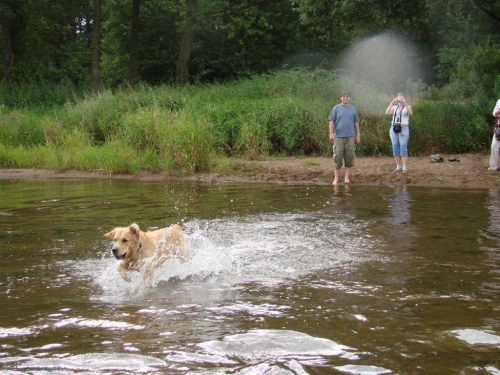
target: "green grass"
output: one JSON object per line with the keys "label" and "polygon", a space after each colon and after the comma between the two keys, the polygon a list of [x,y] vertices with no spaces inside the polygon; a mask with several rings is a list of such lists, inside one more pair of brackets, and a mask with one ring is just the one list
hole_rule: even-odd
{"label": "green grass", "polygon": [[[67,100],[55,99],[53,105],[30,105],[15,107],[0,103],[0,167],[8,167],[91,170],[98,169],[135,174],[143,170],[168,173],[193,173],[199,171],[235,171],[230,158],[253,160],[265,159],[270,156],[331,156],[331,148],[328,135],[328,118],[331,108],[340,101],[340,93],[343,88],[350,89],[361,119],[362,141],[357,150],[358,155],[391,155],[391,145],[388,133],[391,119],[383,113],[393,95],[379,92],[375,87],[335,73],[318,70],[314,71],[284,71],[229,83],[182,87],[162,86],[151,87],[146,85],[114,91],[108,90],[79,97],[67,94]],[[480,101],[416,99],[407,98],[412,102],[415,114],[411,119],[410,154],[418,155],[440,152],[449,153],[479,152],[487,149],[491,140],[490,108]],[[42,97],[41,89],[31,96]]]}
{"label": "green grass", "polygon": [[303,163],[303,166],[306,167],[310,167],[319,166],[319,163],[312,161],[307,161]]}

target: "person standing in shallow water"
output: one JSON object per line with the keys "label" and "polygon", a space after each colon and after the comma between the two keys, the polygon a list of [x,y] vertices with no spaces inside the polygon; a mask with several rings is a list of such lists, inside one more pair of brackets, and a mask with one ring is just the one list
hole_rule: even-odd
{"label": "person standing in shallow water", "polygon": [[359,144],[361,139],[360,128],[360,120],[356,108],[350,104],[351,96],[349,92],[343,91],[341,97],[341,103],[334,106],[330,114],[329,121],[329,134],[330,140],[333,144],[333,158],[335,175],[333,183],[334,186],[339,183],[340,171],[345,162],[345,173],[344,180],[345,184],[350,184],[350,172],[352,167],[354,167],[355,151],[355,143]]}
{"label": "person standing in shallow water", "polygon": [[[396,163],[396,172],[402,171],[402,173],[407,173],[408,155],[408,143],[410,135],[409,125],[410,117],[413,113],[412,107],[406,103],[404,93],[398,93],[397,97],[392,100],[386,110],[386,115],[392,115],[392,119],[390,131],[390,136],[393,149],[393,153]],[[394,124],[400,124],[401,129],[397,134],[394,130]]]}

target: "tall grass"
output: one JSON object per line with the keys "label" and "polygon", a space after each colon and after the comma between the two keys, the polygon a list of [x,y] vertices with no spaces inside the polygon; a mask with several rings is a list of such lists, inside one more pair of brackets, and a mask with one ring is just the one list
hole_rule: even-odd
{"label": "tall grass", "polygon": [[46,82],[42,84],[34,83],[24,83],[22,84],[14,83],[9,87],[0,83],[0,97],[3,105],[13,108],[20,108],[27,109],[31,108],[44,109],[51,108],[62,105],[68,102],[74,102],[83,94],[77,90],[73,84],[69,82],[54,83]]}
{"label": "tall grass", "polygon": [[210,124],[202,117],[198,117],[188,112],[182,112],[174,116],[169,123],[162,124],[159,130],[160,148],[160,152],[164,157],[165,165],[171,169],[190,173],[209,169],[210,158],[211,154],[212,136]]}
{"label": "tall grass", "polygon": [[0,141],[2,144],[16,146],[20,145],[29,146],[34,146],[44,144],[45,140],[43,132],[43,124],[41,120],[43,113],[38,110],[15,110],[9,111],[4,108],[0,110]]}
{"label": "tall grass", "polygon": [[[174,171],[189,173],[223,167],[225,157],[259,159],[274,155],[330,155],[331,151],[328,134],[328,118],[331,108],[340,101],[340,91],[345,88],[352,90],[353,102],[361,117],[362,141],[357,150],[357,155],[391,155],[391,146],[388,134],[391,118],[383,113],[394,94],[378,92],[377,88],[363,82],[330,71],[279,71],[272,75],[258,76],[232,83],[179,87],[165,86],[140,86],[78,97],[73,96],[60,105],[16,106],[0,105],[0,167],[13,167],[92,170],[101,169],[122,173],[137,173],[143,169],[170,173]],[[491,136],[491,105],[478,104],[473,100],[461,101],[408,98],[413,101],[414,115],[411,119],[410,153],[414,155],[437,152],[450,153],[476,152],[487,149]]]}

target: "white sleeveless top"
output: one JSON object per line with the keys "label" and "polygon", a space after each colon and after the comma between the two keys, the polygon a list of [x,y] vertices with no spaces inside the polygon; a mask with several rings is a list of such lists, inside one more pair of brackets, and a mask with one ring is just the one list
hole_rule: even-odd
{"label": "white sleeveless top", "polygon": [[399,106],[395,105],[392,107],[394,111],[393,114],[393,120],[392,124],[397,123],[399,123],[404,126],[409,126],[410,115],[409,114],[406,106],[405,105],[401,111],[399,108]]}

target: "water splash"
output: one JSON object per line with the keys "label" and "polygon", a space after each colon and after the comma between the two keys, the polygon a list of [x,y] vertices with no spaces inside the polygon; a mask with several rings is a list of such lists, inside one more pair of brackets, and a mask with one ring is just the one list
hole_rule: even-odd
{"label": "water splash", "polygon": [[454,335],[459,339],[471,345],[491,345],[495,346],[500,347],[500,336],[480,330],[474,329],[464,329],[460,330],[450,331]]}
{"label": "water splash", "polygon": [[18,367],[21,370],[44,370],[49,372],[65,370],[68,373],[78,373],[84,371],[89,371],[93,373],[102,371],[132,373],[153,373],[159,369],[166,366],[165,362],[159,359],[153,357],[140,355],[114,353],[108,354],[99,354],[89,354],[70,356],[66,358],[33,358]]}
{"label": "water splash", "polygon": [[356,375],[383,375],[392,374],[393,372],[387,369],[375,366],[352,365],[346,365],[342,366],[337,366],[334,368],[343,373],[351,374]]}
{"label": "water splash", "polygon": [[376,245],[372,237],[361,235],[367,223],[360,221],[353,223],[346,217],[330,217],[322,213],[294,213],[278,214],[274,213],[210,220],[194,220],[183,225],[190,238],[189,250],[191,257],[189,261],[184,263],[174,256],[170,258],[155,272],[154,279],[150,284],[144,282],[139,272],[130,272],[131,282],[122,280],[115,268],[116,261],[107,251],[101,260],[90,260],[78,265],[81,273],[92,273],[86,278],[91,278],[103,293],[96,298],[108,301],[117,301],[146,294],[151,288],[177,280],[195,282],[202,282],[208,278],[217,278],[220,284],[229,286],[252,282],[268,285],[280,283],[285,280],[302,277],[324,269],[345,269],[374,257],[373,253],[366,250]]}
{"label": "water splash", "polygon": [[336,357],[353,360],[359,359],[355,349],[329,340],[308,335],[300,332],[288,330],[256,329],[244,333],[227,336],[220,340],[211,340],[196,345],[205,351],[207,355],[219,358],[236,359],[240,362],[246,364],[240,373],[247,374],[279,373],[284,374],[307,374],[302,365],[326,365],[327,358]]}
{"label": "water splash", "polygon": [[245,360],[258,360],[283,357],[303,357],[330,356],[343,356],[354,349],[347,346],[341,345],[330,340],[314,337],[300,332],[284,330],[267,330],[252,330],[246,333],[227,336],[222,340],[214,340],[198,344],[198,346],[213,354],[236,357]]}

